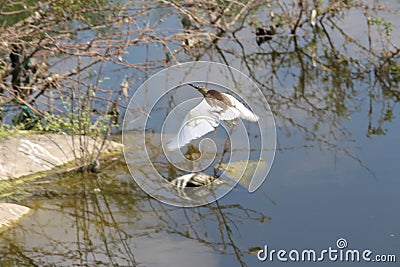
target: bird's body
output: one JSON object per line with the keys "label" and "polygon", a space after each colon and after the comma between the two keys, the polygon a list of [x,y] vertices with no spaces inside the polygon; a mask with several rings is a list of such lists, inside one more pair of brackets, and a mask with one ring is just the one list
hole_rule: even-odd
{"label": "bird's body", "polygon": [[240,102],[237,99],[230,95],[225,93],[222,93],[216,90],[209,90],[204,87],[200,86],[196,86],[192,84],[188,84],[196,89],[203,94],[208,105],[212,108],[211,112],[218,112],[220,120],[232,120],[238,118],[240,118],[255,122],[258,121],[258,117],[252,112],[248,109]]}
{"label": "bird's body", "polygon": [[232,103],[228,97],[225,94],[215,90],[209,90],[205,95],[205,97],[207,101],[211,106],[213,104],[212,100],[216,100],[215,99],[228,106],[232,104]]}
{"label": "bird's body", "polygon": [[216,90],[209,90],[205,87],[188,84],[197,89],[205,98],[185,116],[180,130],[176,138],[171,139],[168,145],[168,150],[174,150],[184,146],[191,141],[200,137],[214,130],[220,123],[220,121],[230,121],[239,118],[255,122],[258,121],[258,116],[253,113],[234,97],[228,94],[220,92]]}

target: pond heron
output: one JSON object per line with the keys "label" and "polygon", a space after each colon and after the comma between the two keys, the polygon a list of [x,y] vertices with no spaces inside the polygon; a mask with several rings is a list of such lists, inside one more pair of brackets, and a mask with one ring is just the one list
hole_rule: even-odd
{"label": "pond heron", "polygon": [[231,121],[239,118],[254,122],[258,121],[259,117],[243,105],[243,104],[230,94],[220,92],[216,90],[210,90],[205,87],[192,84],[188,84],[197,89],[204,97],[204,99],[186,115],[181,125],[180,130],[176,136],[168,142],[167,147],[168,150],[175,150],[180,148],[191,142],[193,140],[203,136],[208,133],[214,131],[219,125],[221,120],[224,121]]}

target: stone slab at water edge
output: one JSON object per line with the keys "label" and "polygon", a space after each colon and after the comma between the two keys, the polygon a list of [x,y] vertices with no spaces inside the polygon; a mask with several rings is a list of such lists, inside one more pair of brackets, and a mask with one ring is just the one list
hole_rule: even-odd
{"label": "stone slab at water edge", "polygon": [[86,151],[87,155],[90,154],[96,155],[100,152],[103,155],[111,154],[122,151],[123,145],[112,141],[105,141],[101,138],[94,139],[86,136],[72,136],[60,134],[32,134],[34,135],[15,136],[11,136],[0,139],[0,180],[4,180],[16,178],[36,173],[50,170],[55,167],[63,165],[74,160],[81,155],[82,151]]}
{"label": "stone slab at water edge", "polygon": [[19,220],[30,211],[30,208],[23,206],[11,203],[0,203],[0,232],[7,228],[11,226]]}

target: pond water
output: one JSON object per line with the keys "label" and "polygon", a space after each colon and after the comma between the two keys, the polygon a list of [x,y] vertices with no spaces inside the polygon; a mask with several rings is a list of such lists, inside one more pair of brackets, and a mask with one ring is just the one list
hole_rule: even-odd
{"label": "pond water", "polygon": [[[367,29],[362,9],[351,9],[338,20],[332,20],[314,30],[309,27],[299,32],[300,36],[296,41],[283,30],[269,42],[256,46],[251,26],[237,31],[236,38],[227,37],[214,45],[218,48],[204,47],[195,52],[203,55],[200,59],[226,63],[242,71],[256,82],[266,97],[274,114],[277,127],[277,144],[274,162],[266,180],[256,192],[250,194],[240,183],[228,194],[214,203],[194,208],[181,208],[164,204],[147,195],[133,180],[124,160],[106,165],[99,174],[56,175],[37,182],[38,192],[32,189],[31,196],[18,202],[33,209],[32,214],[14,227],[0,234],[0,262],[5,266],[278,266],[318,266],[323,265],[346,266],[399,266],[400,258],[400,186],[399,97],[398,74],[378,72],[385,66],[383,59],[359,47],[368,47]],[[271,250],[285,250],[287,259],[291,250],[315,250],[318,258],[322,250],[372,250],[371,259],[378,255],[395,255],[396,262],[362,262],[330,260],[327,253],[322,261],[313,264],[308,261],[281,262],[276,254],[262,262],[257,257],[257,252],[266,246]],[[392,43],[400,45],[399,18],[400,1],[386,1],[393,13],[378,13],[393,24]],[[129,55],[141,55],[132,60],[146,61],[143,51],[155,58],[163,58],[162,48],[155,46],[144,48],[132,48]],[[180,27],[179,20],[174,17],[166,19],[162,27]],[[153,119],[157,121],[168,113],[168,106],[155,111]],[[109,83],[116,83],[130,70],[121,70]],[[383,49],[378,43],[372,49],[376,55]],[[338,239],[348,244],[342,249],[338,249]],[[182,59],[193,59],[196,55],[182,55]],[[109,71],[114,71],[114,67],[108,65]],[[156,123],[150,126],[158,131]],[[134,152],[136,147],[127,147]]]}

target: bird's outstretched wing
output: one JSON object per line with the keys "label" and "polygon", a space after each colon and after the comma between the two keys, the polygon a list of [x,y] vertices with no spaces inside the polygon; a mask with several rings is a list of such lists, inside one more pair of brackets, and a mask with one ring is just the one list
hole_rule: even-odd
{"label": "bird's outstretched wing", "polygon": [[260,118],[247,108],[239,101],[234,97],[228,94],[223,93],[223,95],[227,97],[231,102],[231,106],[222,113],[220,115],[220,120],[232,120],[238,118],[240,118],[254,122],[255,122],[259,121],[257,120]]}
{"label": "bird's outstretched wing", "polygon": [[168,142],[167,147],[168,150],[175,150],[189,143],[193,140],[198,138],[214,130],[219,124],[219,116],[218,112],[222,110],[222,108],[214,107],[210,106],[204,98],[198,105],[191,110],[189,112],[185,117],[181,125],[181,127],[177,135]]}

